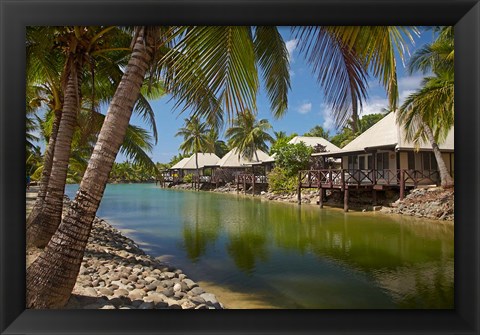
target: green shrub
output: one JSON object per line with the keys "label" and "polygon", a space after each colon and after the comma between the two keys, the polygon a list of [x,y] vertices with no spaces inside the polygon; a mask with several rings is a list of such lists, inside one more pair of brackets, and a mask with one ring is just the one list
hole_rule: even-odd
{"label": "green shrub", "polygon": [[297,175],[298,171],[303,170],[309,169],[309,165],[310,157],[313,151],[313,149],[302,142],[296,144],[289,144],[281,148],[277,151],[276,166],[282,169],[286,176],[290,177]]}
{"label": "green shrub", "polygon": [[193,174],[188,174],[184,176],[183,181],[187,183],[191,183],[193,180]]}
{"label": "green shrub", "polygon": [[286,170],[279,167],[275,167],[268,175],[269,192],[278,193],[287,193],[296,192],[298,184],[298,179],[297,175],[289,176],[286,172]]}

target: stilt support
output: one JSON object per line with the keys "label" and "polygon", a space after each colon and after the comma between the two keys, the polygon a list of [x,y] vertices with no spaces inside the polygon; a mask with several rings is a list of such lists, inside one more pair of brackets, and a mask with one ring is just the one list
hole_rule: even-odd
{"label": "stilt support", "polygon": [[344,191],[344,212],[348,212],[349,193],[349,189],[347,188],[345,188]]}
{"label": "stilt support", "polygon": [[319,207],[322,208],[323,208],[323,193],[324,193],[322,188],[320,184],[318,193],[319,195]]}

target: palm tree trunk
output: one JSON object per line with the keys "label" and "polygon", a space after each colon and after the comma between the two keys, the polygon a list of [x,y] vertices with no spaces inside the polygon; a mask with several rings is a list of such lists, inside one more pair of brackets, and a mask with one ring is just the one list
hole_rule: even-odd
{"label": "palm tree trunk", "polygon": [[61,118],[61,110],[54,110],[54,120],[52,125],[52,129],[47,147],[44,156],[42,175],[40,180],[39,187],[35,203],[29,216],[27,222],[27,226],[31,224],[34,219],[42,210],[44,206],[44,202],[47,191],[48,184],[52,168],[53,163],[54,151],[58,130]]}
{"label": "palm tree trunk", "polygon": [[441,183],[441,187],[450,187],[454,185],[454,180],[450,175],[443,159],[437,143],[435,141],[432,129],[426,124],[424,123],[425,132],[430,143],[431,143],[436,160],[440,175]]}
{"label": "palm tree trunk", "polygon": [[75,283],[96,212],[103,195],[107,180],[119,149],[125,135],[134,104],[138,97],[148,67],[153,54],[153,39],[148,36],[144,39],[145,27],[136,38],[132,54],[123,76],[110,105],[89,163],[75,198],[60,225],[43,252],[27,270],[27,308],[61,308],[68,300]]}
{"label": "palm tree trunk", "polygon": [[60,223],[62,214],[64,192],[71,149],[71,144],[77,117],[77,112],[80,105],[80,97],[79,88],[81,84],[81,73],[82,65],[78,62],[71,66],[66,89],[63,109],[54,150],[53,162],[43,206],[43,210],[32,217],[27,226],[27,246],[35,246],[43,248],[48,242]]}

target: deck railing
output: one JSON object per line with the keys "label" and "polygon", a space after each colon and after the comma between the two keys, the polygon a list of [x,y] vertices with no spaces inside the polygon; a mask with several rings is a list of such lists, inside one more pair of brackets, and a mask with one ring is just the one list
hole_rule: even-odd
{"label": "deck railing", "polygon": [[354,170],[348,169],[325,169],[321,170],[303,170],[299,172],[299,183],[304,187],[311,188],[320,186],[321,183],[324,187],[345,186],[384,185],[401,185],[402,179],[406,186],[411,185],[417,187],[418,185],[431,183],[436,185],[439,180],[439,174],[437,170],[420,170],[374,169],[358,169]]}

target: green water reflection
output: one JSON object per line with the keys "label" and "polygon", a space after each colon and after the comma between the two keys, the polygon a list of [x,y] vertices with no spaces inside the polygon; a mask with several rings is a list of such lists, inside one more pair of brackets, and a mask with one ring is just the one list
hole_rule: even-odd
{"label": "green water reflection", "polygon": [[[150,185],[108,185],[98,215],[120,228],[127,228],[133,231],[129,233],[146,251],[155,256],[161,256],[180,268],[194,280],[208,282],[234,292],[247,293],[275,307],[288,308],[454,308],[454,225],[413,218],[369,213],[347,213],[334,209],[321,209],[312,205],[296,205],[270,202],[248,197],[210,193],[166,190]],[[67,191],[74,195],[74,189],[70,186]]]}
{"label": "green water reflection", "polygon": [[[249,276],[258,276],[264,280],[286,285],[277,289],[282,292],[290,290],[294,296],[304,295],[306,299],[299,305],[309,308],[326,307],[330,303],[324,299],[309,299],[313,296],[319,297],[330,296],[335,292],[345,298],[347,291],[351,296],[346,302],[334,299],[331,307],[347,308],[350,302],[354,308],[453,308],[453,225],[405,217],[366,213],[344,213],[338,210],[320,209],[314,206],[299,206],[261,201],[241,197],[224,200],[217,195],[194,196],[183,204],[183,246],[192,261],[196,262],[207,253],[208,246],[214,246],[223,235],[224,249],[238,270]],[[264,266],[271,272],[264,277]],[[285,252],[290,255],[282,261]],[[326,268],[324,263],[331,263]]]}

